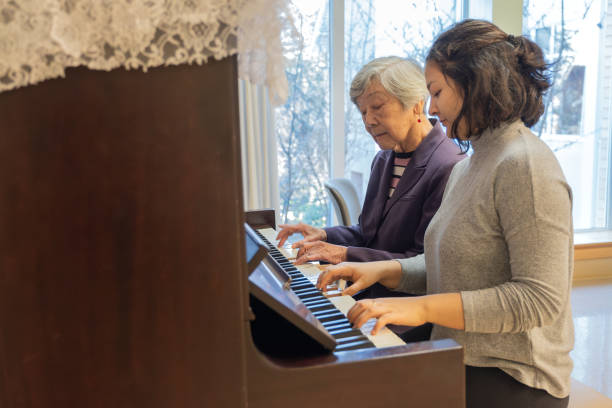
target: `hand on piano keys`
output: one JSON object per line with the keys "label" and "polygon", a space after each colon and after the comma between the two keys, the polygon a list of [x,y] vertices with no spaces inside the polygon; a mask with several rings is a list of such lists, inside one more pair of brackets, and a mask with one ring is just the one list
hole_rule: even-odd
{"label": "hand on piano keys", "polygon": [[[335,264],[346,261],[347,253],[347,247],[333,244],[326,242],[326,234],[323,229],[314,227],[303,223],[299,223],[294,225],[280,225],[281,230],[278,232],[273,229],[268,229],[269,236],[265,236],[270,242],[277,243],[278,249],[283,248],[290,256],[286,257],[293,261],[298,265],[315,261],[324,261],[328,263]],[[287,239],[292,235],[297,233],[302,235],[303,239],[290,244],[287,243]],[[293,251],[297,250],[297,254]]]}
{"label": "hand on piano keys", "polygon": [[[297,280],[307,280],[312,288],[310,289],[299,289],[293,291],[300,296],[303,294],[302,290],[306,290],[303,301],[306,306],[313,311],[316,317],[327,316],[322,313],[333,313],[333,311],[327,312],[321,309],[321,301],[315,300],[311,295],[316,296],[317,293],[331,302],[333,308],[340,312],[345,316],[351,308],[356,302],[351,296],[343,296],[342,293],[346,285],[346,281],[341,279],[328,285],[325,291],[319,292],[314,286],[317,282],[319,276],[323,270],[328,267],[312,263],[301,265],[294,265],[302,276]],[[378,348],[387,347],[406,344],[394,333],[385,327],[379,331],[377,335],[372,335],[371,332],[376,322],[376,319],[369,319],[359,330],[364,335]],[[277,232],[271,228],[256,230],[271,244],[276,242]],[[273,247],[290,260],[295,259],[295,253],[290,249]],[[331,321],[323,323],[327,328],[331,327],[335,327],[336,323]],[[345,317],[343,317],[345,327],[344,332],[350,329],[350,325]],[[336,337],[335,331],[328,329],[333,336]],[[342,336],[343,331],[337,334]],[[298,288],[294,284],[293,288]]]}

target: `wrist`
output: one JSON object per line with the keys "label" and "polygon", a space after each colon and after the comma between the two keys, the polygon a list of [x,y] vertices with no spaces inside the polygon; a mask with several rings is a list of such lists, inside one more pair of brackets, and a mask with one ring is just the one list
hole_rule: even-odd
{"label": "wrist", "polygon": [[379,277],[378,281],[384,286],[390,289],[394,289],[398,287],[401,281],[402,274],[401,269],[401,265],[398,261],[394,260],[387,261],[383,261],[373,262],[379,269]]}
{"label": "wrist", "polygon": [[436,319],[432,317],[432,295],[426,295],[420,297],[420,301],[418,302],[419,306],[417,312],[421,319],[422,319],[423,323],[431,322]]}

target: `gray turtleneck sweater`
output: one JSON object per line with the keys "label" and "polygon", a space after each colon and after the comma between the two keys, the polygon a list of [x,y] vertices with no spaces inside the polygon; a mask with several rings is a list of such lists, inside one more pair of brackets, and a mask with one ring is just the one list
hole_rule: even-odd
{"label": "gray turtleneck sweater", "polygon": [[396,290],[431,294],[460,292],[464,310],[465,330],[461,331],[435,325],[431,339],[453,338],[464,347],[464,360],[467,365],[499,368],[527,386],[544,390],[556,397],[566,397],[569,392],[572,363],[569,353],[573,346],[573,326],[569,299],[573,272],[573,231],[571,215],[572,195],[559,164],[550,149],[518,120],[485,132],[472,142],[473,155],[455,165],[448,181],[441,205],[426,231],[424,244],[425,254],[413,258],[397,260],[402,264],[402,281]]}

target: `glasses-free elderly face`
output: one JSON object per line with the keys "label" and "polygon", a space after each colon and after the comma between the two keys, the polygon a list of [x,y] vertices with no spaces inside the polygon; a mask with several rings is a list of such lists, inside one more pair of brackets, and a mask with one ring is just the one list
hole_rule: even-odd
{"label": "glasses-free elderly face", "polygon": [[419,122],[424,102],[417,103],[414,107],[405,108],[399,100],[384,89],[379,81],[372,81],[365,90],[356,100],[356,105],[361,113],[365,128],[382,150],[392,149],[398,152],[407,152],[415,150],[421,140],[413,137],[418,133],[411,131]]}

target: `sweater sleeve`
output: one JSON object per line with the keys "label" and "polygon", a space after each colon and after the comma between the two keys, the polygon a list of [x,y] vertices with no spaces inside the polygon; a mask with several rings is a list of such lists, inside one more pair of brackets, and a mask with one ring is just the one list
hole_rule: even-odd
{"label": "sweater sleeve", "polygon": [[497,168],[494,187],[494,204],[500,228],[507,246],[511,277],[507,282],[485,289],[461,292],[464,310],[465,330],[469,332],[498,333],[507,332],[515,333],[554,323],[568,301],[571,283],[572,237],[571,212],[571,191],[554,156],[545,152],[531,152],[526,148],[523,153],[505,158]]}
{"label": "sweater sleeve", "polygon": [[397,259],[401,266],[402,272],[402,277],[398,287],[394,289],[396,291],[414,294],[426,294],[426,272],[425,255],[421,254],[411,258]]}

